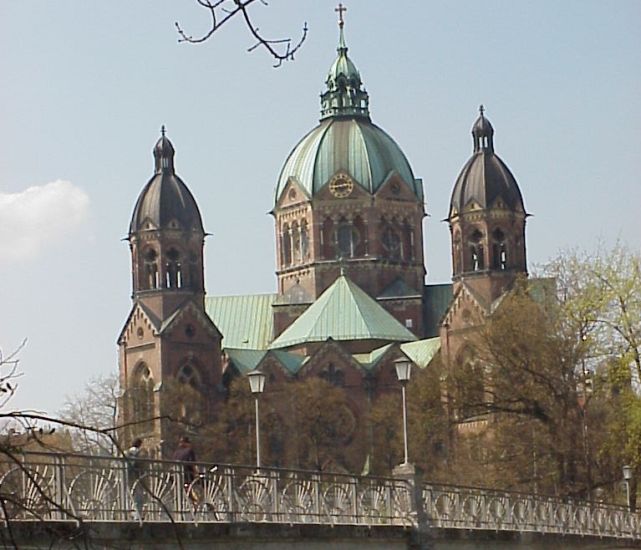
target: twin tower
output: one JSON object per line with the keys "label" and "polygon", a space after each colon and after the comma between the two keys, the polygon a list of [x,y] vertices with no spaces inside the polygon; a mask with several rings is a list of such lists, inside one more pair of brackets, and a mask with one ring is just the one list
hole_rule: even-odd
{"label": "twin tower", "polygon": [[[326,77],[319,124],[300,140],[288,157],[278,178],[272,213],[275,220],[277,293],[261,297],[262,307],[228,297],[206,298],[203,262],[204,226],[196,200],[174,169],[174,147],[163,131],[153,150],[155,172],[137,199],[128,233],[132,264],[133,306],[119,338],[121,387],[124,391],[123,413],[129,419],[158,418],[137,429],[155,437],[162,452],[164,415],[182,414],[200,418],[211,415],[224,399],[225,387],[233,373],[247,372],[233,361],[238,349],[267,354],[276,349],[293,356],[314,357],[323,339],[341,343],[347,356],[370,352],[392,342],[400,354],[404,340],[419,342],[440,336],[442,349],[453,362],[457,354],[456,334],[470,322],[462,317],[471,310],[490,312],[492,305],[526,269],[525,225],[526,213],[517,181],[494,150],[494,131],[482,108],[472,130],[473,152],[454,185],[447,221],[451,231],[453,285],[425,285],[423,228],[425,205],[423,186],[397,143],[370,119],[369,98],[356,67],[348,55],[341,22],[337,56]],[[308,313],[319,300],[341,302],[340,292],[353,294],[335,320],[319,328],[319,320]],[[368,333],[344,326],[352,301],[359,316],[376,318],[379,325],[389,326],[385,335]],[[201,395],[200,399],[163,400],[163,392],[178,383]],[[279,336],[296,329],[304,336],[278,349]],[[258,330],[266,335],[261,342],[238,337]],[[313,337],[305,329],[314,324],[322,333]],[[355,368],[333,362],[334,370]],[[235,314],[243,328],[228,321]],[[261,307],[254,315],[246,309]],[[340,279],[344,286],[334,289]]]}

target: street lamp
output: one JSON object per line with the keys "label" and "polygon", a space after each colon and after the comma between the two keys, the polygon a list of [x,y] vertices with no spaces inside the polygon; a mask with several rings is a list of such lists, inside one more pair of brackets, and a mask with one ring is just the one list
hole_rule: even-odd
{"label": "street lamp", "polygon": [[261,467],[260,450],[260,442],[259,419],[259,406],[258,402],[259,396],[264,390],[266,375],[260,371],[255,370],[248,373],[247,376],[249,380],[251,391],[254,395],[255,399],[255,414],[256,448],[256,457],[257,469]]}
{"label": "street lamp", "polygon": [[403,427],[404,439],[404,458],[403,465],[409,465],[408,454],[408,444],[407,421],[406,390],[406,385],[410,379],[412,362],[407,359],[402,357],[394,361],[397,377],[401,384],[402,394]]}
{"label": "street lamp", "polygon": [[624,481],[626,488],[626,493],[628,509],[632,511],[631,492],[630,488],[632,477],[633,479],[633,474],[632,467],[628,465],[624,465],[622,468]]}

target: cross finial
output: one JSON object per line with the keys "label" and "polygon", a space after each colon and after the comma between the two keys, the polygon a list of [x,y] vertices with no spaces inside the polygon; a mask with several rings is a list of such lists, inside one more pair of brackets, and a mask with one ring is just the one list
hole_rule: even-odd
{"label": "cross finial", "polygon": [[343,13],[347,11],[347,8],[342,5],[340,2],[335,10],[339,15],[339,26],[341,29],[344,25]]}
{"label": "cross finial", "polygon": [[482,103],[479,107],[479,111],[481,117],[482,115],[483,117],[485,109]]}
{"label": "cross finial", "polygon": [[345,276],[345,264],[344,257],[341,253],[338,257],[338,261],[340,273],[340,276]]}
{"label": "cross finial", "polygon": [[161,127],[161,133],[162,137],[165,137],[166,131],[166,130],[164,123]]}

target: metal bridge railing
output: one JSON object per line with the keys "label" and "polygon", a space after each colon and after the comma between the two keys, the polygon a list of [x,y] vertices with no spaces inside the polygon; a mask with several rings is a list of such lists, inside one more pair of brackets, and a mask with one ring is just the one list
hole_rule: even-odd
{"label": "metal bridge railing", "polygon": [[15,461],[5,456],[0,461],[0,515],[6,520],[46,520],[226,522],[317,523],[325,524],[408,525],[413,524],[412,485],[406,481],[386,478],[367,478],[338,474],[266,468],[195,463],[199,475],[190,480],[190,468],[179,462],[90,456],[68,454],[24,453],[15,456]]}
{"label": "metal bridge railing", "polygon": [[198,475],[190,480],[191,469],[179,462],[79,455],[46,453],[19,453],[0,457],[0,516],[5,522],[69,520],[81,521],[232,522],[309,523],[331,525],[387,525],[474,530],[529,532],[641,540],[640,516],[624,507],[592,502],[572,501],[545,496],[433,484],[416,484],[416,479],[366,477],[320,472],[266,468],[219,464],[195,463]]}
{"label": "metal bridge railing", "polygon": [[422,500],[432,526],[443,528],[477,530],[525,532],[548,534],[590,536],[639,540],[641,536],[641,523],[639,515],[621,506],[601,503],[564,499],[540,495],[431,484],[425,484],[422,488]]}

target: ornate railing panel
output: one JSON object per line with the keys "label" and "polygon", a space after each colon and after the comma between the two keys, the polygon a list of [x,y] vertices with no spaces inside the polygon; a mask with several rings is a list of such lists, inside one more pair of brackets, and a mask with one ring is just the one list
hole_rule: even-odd
{"label": "ornate railing panel", "polygon": [[252,522],[387,525],[413,525],[412,486],[409,482],[397,479],[365,478],[347,475],[289,470],[224,465],[196,464],[200,476],[186,484],[184,465],[171,461],[137,460],[135,469],[125,458],[97,457],[42,453],[24,453],[0,460],[0,501],[5,502],[0,512],[7,520],[52,520],[69,519],[99,521],[127,521]]}
{"label": "ornate railing panel", "polygon": [[[96,521],[257,522],[300,524],[395,526],[422,527],[606,537],[641,540],[641,523],[639,515],[619,506],[567,500],[542,496],[442,485],[422,484],[419,497],[415,499],[415,481],[395,478],[365,477],[328,473],[224,465],[196,464],[200,475],[186,483],[184,464],[170,461],[138,460],[135,464],[123,458],[43,453],[25,453],[0,457],[0,515],[5,521],[78,520]],[[423,510],[416,510],[416,503],[422,504]]]}
{"label": "ornate railing panel", "polygon": [[435,527],[456,529],[524,532],[534,532],[544,534],[551,534],[608,537],[630,539],[641,539],[641,526],[638,514],[629,511],[624,507],[600,503],[571,500],[536,495],[441,485],[425,484],[422,489],[423,503],[431,525]]}

